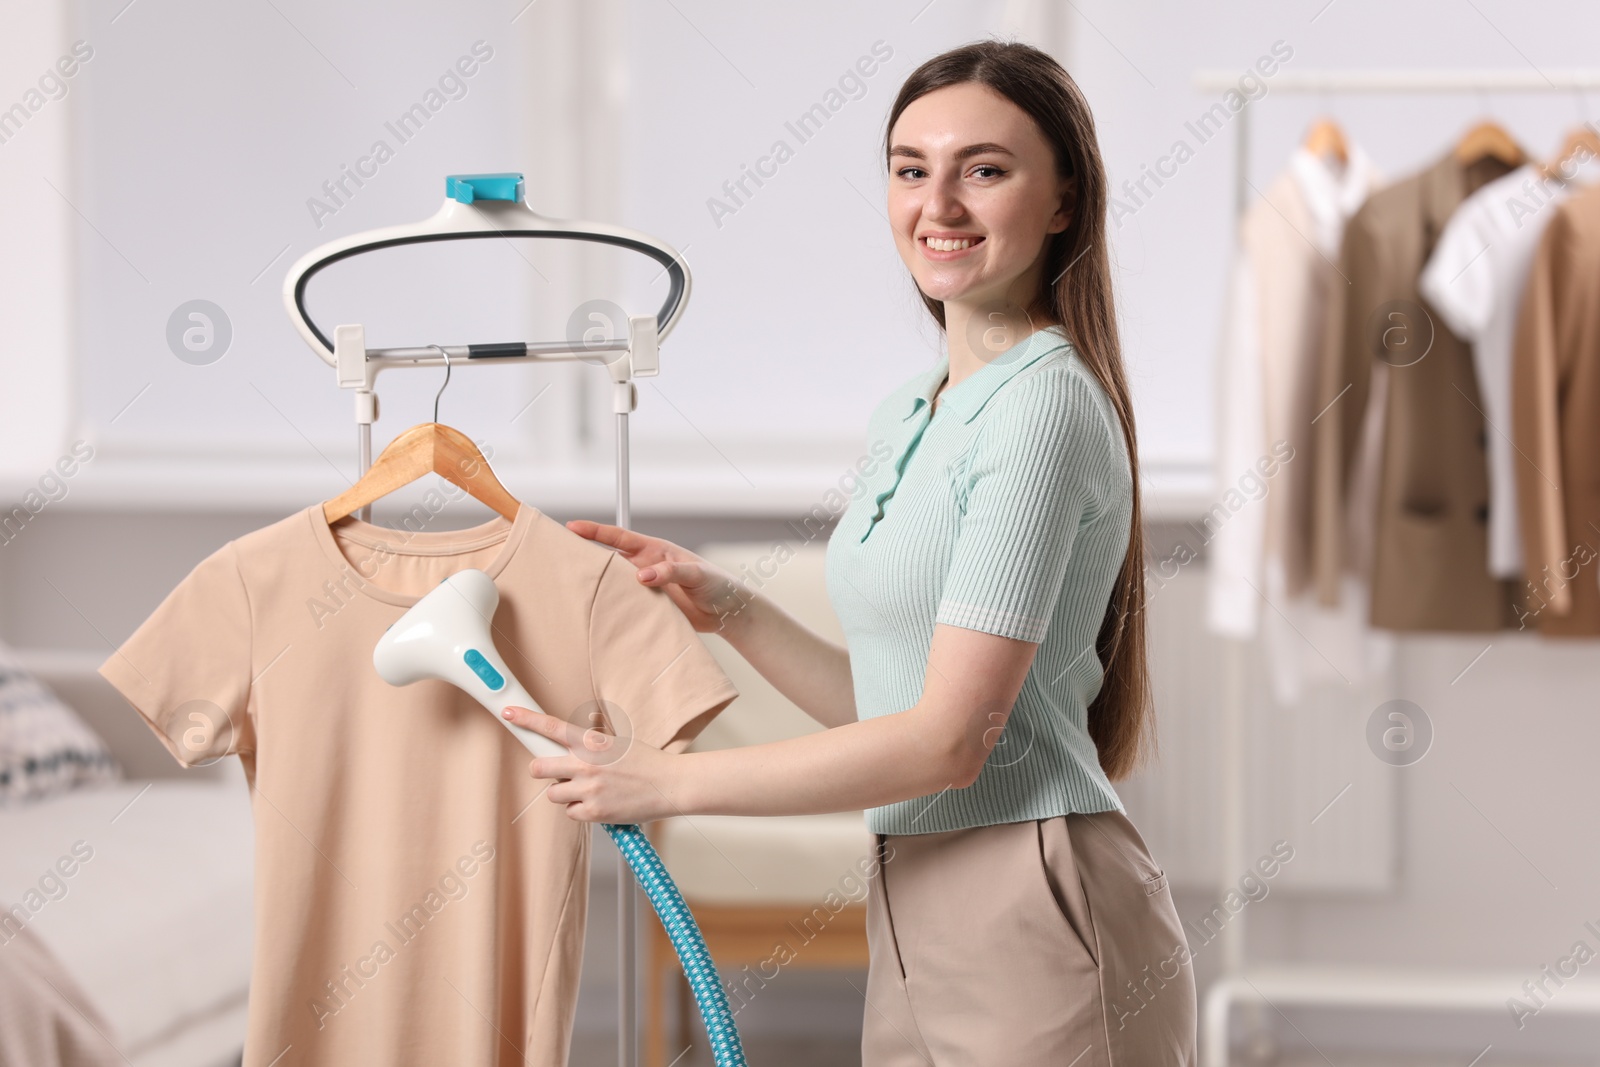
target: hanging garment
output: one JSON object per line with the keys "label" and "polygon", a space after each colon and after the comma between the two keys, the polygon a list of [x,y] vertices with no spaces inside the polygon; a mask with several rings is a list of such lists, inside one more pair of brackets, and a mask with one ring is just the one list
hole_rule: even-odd
{"label": "hanging garment", "polygon": [[[1523,575],[1523,555],[1519,528],[1511,422],[1512,349],[1517,312],[1539,238],[1560,205],[1578,185],[1555,178],[1544,178],[1537,167],[1529,163],[1484,186],[1467,198],[1452,216],[1418,281],[1421,294],[1450,330],[1470,343],[1488,432],[1488,567],[1496,578],[1520,579]],[[1589,181],[1600,166],[1592,166],[1578,172],[1577,181]]]}
{"label": "hanging garment", "polygon": [[1518,317],[1512,368],[1512,434],[1517,453],[1516,480],[1527,576],[1526,603],[1518,624],[1551,635],[1600,635],[1600,563],[1600,398],[1600,185],[1577,192],[1555,210],[1536,252]]}
{"label": "hanging garment", "polygon": [[1242,217],[1230,283],[1219,359],[1217,481],[1224,495],[1199,523],[1208,552],[1208,624],[1212,630],[1246,640],[1262,634],[1278,700],[1292,704],[1308,682],[1362,674],[1382,658],[1383,638],[1367,630],[1363,590],[1356,581],[1337,609],[1322,608],[1307,594],[1310,578],[1312,455],[1315,373],[1333,286],[1343,284],[1335,266],[1345,223],[1381,180],[1364,151],[1351,144],[1344,166],[1298,147],[1286,168]]}
{"label": "hanging garment", "polygon": [[1464,165],[1451,153],[1420,173],[1374,192],[1345,228],[1339,269],[1345,284],[1334,288],[1335,300],[1319,374],[1315,439],[1313,554],[1319,599],[1337,605],[1350,550],[1342,535],[1360,429],[1370,404],[1375,363],[1387,364],[1370,582],[1370,621],[1374,626],[1397,631],[1486,631],[1516,624],[1513,583],[1493,578],[1487,568],[1488,493],[1482,404],[1468,346],[1419,302],[1418,277],[1452,212],[1469,193],[1513,169],[1492,156]]}
{"label": "hanging garment", "polygon": [[459,1063],[558,1066],[566,1063],[576,1006],[586,918],[591,829],[542,796],[548,783],[530,777],[528,752],[474,700],[443,681],[391,688],[376,675],[371,652],[382,633],[443,577],[472,566],[489,573],[503,594],[493,624],[498,650],[545,712],[679,752],[738,692],[666,593],[640,585],[627,561],[523,503],[516,516],[457,531],[394,530],[346,518],[329,527],[318,504],[224,545],[194,568],[100,669],[185,767],[238,755],[249,783],[255,824],[254,947],[245,1066]]}

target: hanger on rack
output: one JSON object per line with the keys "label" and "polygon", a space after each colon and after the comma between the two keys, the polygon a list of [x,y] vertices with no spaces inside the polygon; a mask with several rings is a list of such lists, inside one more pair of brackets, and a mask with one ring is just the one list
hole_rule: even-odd
{"label": "hanger on rack", "polygon": [[1337,122],[1328,117],[1322,117],[1314,122],[1308,130],[1303,143],[1303,147],[1317,157],[1335,159],[1341,166],[1349,162],[1349,144],[1344,132]]}
{"label": "hanger on rack", "polygon": [[[1600,157],[1600,136],[1590,124],[1583,124],[1569,131],[1559,152],[1548,162],[1543,165],[1543,174],[1547,177],[1553,176],[1564,179],[1570,176],[1569,171],[1575,171],[1578,164],[1585,160]],[[1579,155],[1584,152],[1588,153],[1586,157]]]}
{"label": "hanger on rack", "polygon": [[1509,166],[1518,166],[1526,161],[1526,153],[1505,128],[1491,120],[1484,120],[1467,130],[1458,141],[1453,153],[1460,163],[1467,165],[1492,157]]}
{"label": "hanger on rack", "polygon": [[413,426],[390,443],[371,466],[350,488],[322,505],[326,523],[331,523],[430,473],[437,473],[512,522],[521,506],[495,476],[486,459],[467,435],[437,421],[439,400],[450,378],[449,356],[440,346],[427,346],[438,350],[445,360],[446,378],[435,398],[434,421]]}

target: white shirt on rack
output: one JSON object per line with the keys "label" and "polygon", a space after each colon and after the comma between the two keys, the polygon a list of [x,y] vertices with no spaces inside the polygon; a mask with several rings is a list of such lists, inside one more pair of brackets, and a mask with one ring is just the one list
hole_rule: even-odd
{"label": "white shirt on rack", "polygon": [[1471,344],[1485,420],[1489,494],[1488,525],[1488,565],[1490,573],[1499,578],[1522,578],[1523,558],[1514,475],[1515,451],[1511,436],[1511,384],[1513,344],[1518,308],[1539,239],[1557,207],[1576,187],[1600,177],[1600,164],[1590,157],[1569,182],[1542,177],[1534,165],[1525,165],[1481,187],[1460,204],[1446,225],[1418,281],[1421,295],[1454,334]]}
{"label": "white shirt on rack", "polygon": [[1207,624],[1212,631],[1243,639],[1263,637],[1278,701],[1292,704],[1308,683],[1324,679],[1352,680],[1387,662],[1387,645],[1365,625],[1366,591],[1352,578],[1338,609],[1321,608],[1309,590],[1311,444],[1315,377],[1324,337],[1329,285],[1338,283],[1337,264],[1344,225],[1381,180],[1365,153],[1353,144],[1343,167],[1300,148],[1241,221],[1238,247],[1230,273],[1219,364],[1217,474],[1219,501],[1202,519],[1200,532],[1208,547]]}

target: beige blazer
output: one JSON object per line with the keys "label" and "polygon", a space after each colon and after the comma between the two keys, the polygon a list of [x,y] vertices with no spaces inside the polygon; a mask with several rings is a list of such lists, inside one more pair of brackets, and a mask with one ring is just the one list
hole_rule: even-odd
{"label": "beige blazer", "polygon": [[[1250,501],[1230,514],[1225,503],[1211,509],[1200,523],[1208,554],[1208,624],[1216,631],[1247,639],[1282,622],[1290,628],[1294,643],[1306,644],[1284,613],[1301,601],[1311,585],[1312,442],[1316,381],[1333,285],[1344,285],[1336,266],[1344,225],[1381,181],[1365,152],[1352,143],[1342,166],[1297,147],[1282,172],[1243,215],[1229,289],[1218,368],[1217,483],[1232,491],[1244,490]],[[1350,605],[1350,623],[1366,628],[1365,611]],[[1286,657],[1273,656],[1275,672]],[[1368,497],[1357,490],[1351,496],[1362,501]]]}
{"label": "beige blazer", "polygon": [[1596,585],[1600,553],[1600,185],[1581,190],[1560,206],[1542,237],[1519,312],[1512,370],[1512,433],[1517,453],[1517,490],[1528,585],[1520,624],[1553,635],[1600,635],[1600,585]]}
{"label": "beige blazer", "polygon": [[1419,173],[1375,192],[1352,218],[1344,233],[1339,269],[1344,285],[1336,286],[1319,376],[1314,441],[1313,564],[1320,601],[1337,605],[1339,574],[1355,567],[1342,529],[1376,362],[1385,363],[1381,450],[1373,520],[1370,620],[1374,626],[1399,631],[1487,631],[1517,624],[1514,583],[1492,579],[1487,568],[1487,511],[1486,430],[1470,348],[1427,309],[1418,291],[1418,278],[1449,215],[1468,193],[1512,169],[1492,157],[1465,167],[1450,154]]}

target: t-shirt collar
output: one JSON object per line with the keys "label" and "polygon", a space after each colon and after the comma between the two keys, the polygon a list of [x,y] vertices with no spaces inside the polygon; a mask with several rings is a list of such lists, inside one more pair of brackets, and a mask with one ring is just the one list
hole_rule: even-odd
{"label": "t-shirt collar", "polygon": [[[961,382],[948,388],[940,400],[941,407],[947,407],[965,422],[970,422],[999,388],[1021,371],[1049,354],[1070,345],[1063,326],[1052,325],[1035,331],[1021,341],[1004,350]],[[948,351],[943,351],[935,364],[912,381],[906,395],[903,422],[929,405],[948,373],[949,365]]]}
{"label": "t-shirt collar", "polygon": [[[465,529],[414,532],[404,529],[393,529],[355,519],[343,520],[345,535],[363,545],[399,545],[394,551],[412,555],[459,555],[501,541],[501,550],[482,570],[492,578],[497,578],[520,548],[530,530],[544,513],[526,502],[519,502],[518,511],[508,530],[503,518],[495,517],[477,526]],[[308,523],[311,536],[337,571],[355,573],[359,579],[366,579],[342,552],[331,528],[324,518],[323,504],[315,503],[301,510]],[[359,592],[375,600],[402,607],[411,607],[423,596],[402,593],[384,588],[367,579],[354,583]]]}

